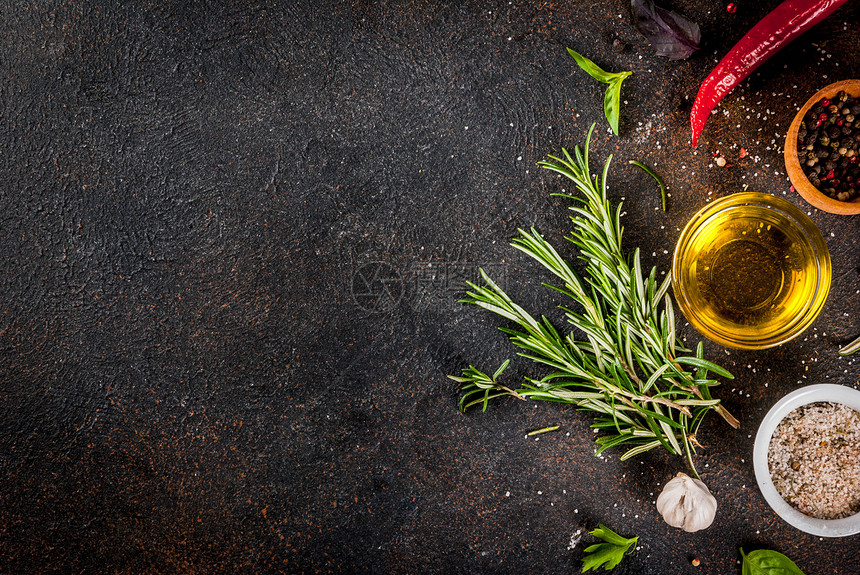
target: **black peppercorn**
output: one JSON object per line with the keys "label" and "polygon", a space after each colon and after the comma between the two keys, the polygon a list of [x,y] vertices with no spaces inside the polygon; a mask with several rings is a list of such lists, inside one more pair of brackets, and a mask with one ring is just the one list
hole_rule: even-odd
{"label": "black peppercorn", "polygon": [[843,91],[831,97],[821,99],[805,114],[798,130],[797,147],[798,159],[810,183],[824,193],[842,201],[857,198],[860,185],[860,163],[857,156],[860,145],[860,133],[855,134],[854,124],[856,116],[860,111],[860,98],[853,98]]}

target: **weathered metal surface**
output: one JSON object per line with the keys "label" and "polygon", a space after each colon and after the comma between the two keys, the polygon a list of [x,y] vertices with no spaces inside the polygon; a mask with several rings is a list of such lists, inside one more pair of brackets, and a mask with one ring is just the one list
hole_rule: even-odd
{"label": "weathered metal surface", "polygon": [[[458,389],[444,377],[471,363],[490,370],[514,352],[491,317],[455,302],[481,264],[532,310],[552,314],[555,297],[535,287],[546,275],[506,244],[518,227],[535,226],[562,247],[568,202],[549,195],[560,183],[534,165],[547,154],[581,142],[595,122],[594,159],[614,154],[610,194],[625,199],[627,247],[642,246],[645,264],[667,270],[680,227],[709,199],[744,189],[772,192],[807,208],[787,183],[779,146],[796,107],[824,83],[860,75],[857,6],[850,3],[765,65],[717,108],[695,153],[689,146],[689,111],[698,86],[716,60],[777,2],[741,3],[733,15],[720,3],[681,0],[670,6],[701,24],[705,48],[686,62],[659,59],[633,28],[626,2],[495,2],[215,3],[5,2],[0,20],[0,106],[4,130],[0,142],[0,375],[0,572],[231,573],[567,573],[578,570],[585,540],[568,550],[573,534],[602,522],[623,534],[640,536],[640,549],[616,569],[617,574],[738,573],[738,547],[779,549],[808,573],[860,573],[857,537],[825,541],[796,531],[772,513],[756,488],[751,459],[756,426],[777,398],[807,383],[830,382],[858,386],[857,360],[838,358],[836,347],[860,334],[857,219],[808,210],[828,240],[835,269],[831,297],[812,329],[795,341],[765,352],[728,352],[708,342],[706,353],[738,375],[717,392],[743,425],[735,432],[712,416],[700,432],[699,468],[720,503],[714,527],[689,535],[663,524],[652,505],[659,488],[684,465],[658,453],[621,463],[616,453],[595,459],[588,415],[562,406],[500,401],[484,414],[457,412]],[[608,69],[634,71],[624,84],[620,137],[612,136],[602,115],[602,88],[575,67],[564,47],[574,48]],[[652,164],[670,185],[670,212],[661,213],[654,183],[629,158]],[[539,372],[520,359],[510,369],[511,380]],[[558,432],[525,439],[527,430],[558,423]],[[724,154],[729,166],[715,166],[713,153]],[[680,321],[689,342],[700,338]]]}

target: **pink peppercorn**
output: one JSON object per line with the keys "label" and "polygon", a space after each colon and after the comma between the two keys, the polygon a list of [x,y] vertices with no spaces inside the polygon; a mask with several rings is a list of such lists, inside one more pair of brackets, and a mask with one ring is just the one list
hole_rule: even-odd
{"label": "pink peppercorn", "polygon": [[737,9],[737,7],[735,3],[729,3],[726,8],[728,13],[735,13]]}

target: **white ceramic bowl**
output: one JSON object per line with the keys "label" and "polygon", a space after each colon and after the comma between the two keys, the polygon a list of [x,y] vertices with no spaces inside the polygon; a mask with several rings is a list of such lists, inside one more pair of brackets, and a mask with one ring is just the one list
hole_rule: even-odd
{"label": "white ceramic bowl", "polygon": [[768,450],[772,435],[779,424],[788,414],[798,407],[814,402],[830,402],[844,404],[860,413],[860,391],[842,385],[826,384],[818,384],[799,389],[785,396],[772,407],[765,417],[758,430],[755,441],[753,457],[754,469],[758,485],[766,501],[779,516],[794,527],[810,534],[823,537],[842,537],[860,533],[860,513],[841,519],[828,520],[812,518],[797,510],[782,498],[772,482],[767,462]]}

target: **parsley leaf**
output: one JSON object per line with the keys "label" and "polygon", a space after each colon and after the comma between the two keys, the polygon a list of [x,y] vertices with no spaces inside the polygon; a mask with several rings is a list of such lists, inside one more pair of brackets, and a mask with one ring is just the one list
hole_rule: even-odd
{"label": "parsley leaf", "polygon": [[628,539],[621,536],[601,524],[597,528],[589,533],[601,539],[606,542],[593,545],[585,549],[586,554],[583,558],[583,573],[603,565],[605,570],[610,570],[619,564],[626,552],[637,544],[638,537]]}

